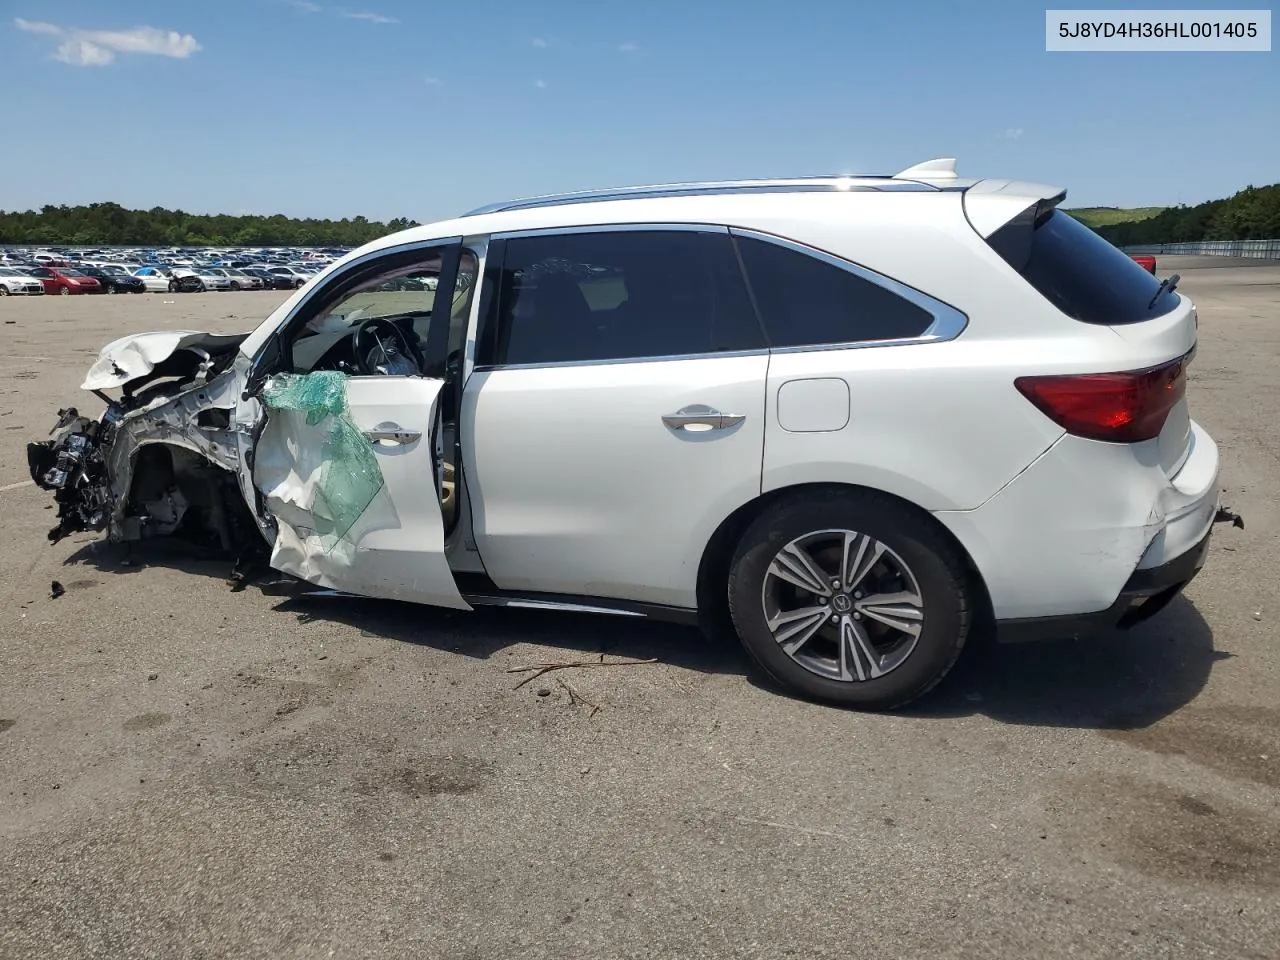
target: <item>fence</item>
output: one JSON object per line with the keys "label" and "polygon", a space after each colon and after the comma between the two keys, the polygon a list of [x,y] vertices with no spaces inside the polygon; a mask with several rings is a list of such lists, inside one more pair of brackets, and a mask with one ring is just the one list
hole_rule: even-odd
{"label": "fence", "polygon": [[1205,255],[1265,259],[1280,259],[1280,239],[1262,240],[1208,241],[1138,245],[1126,246],[1122,248],[1126,254],[1175,255]]}

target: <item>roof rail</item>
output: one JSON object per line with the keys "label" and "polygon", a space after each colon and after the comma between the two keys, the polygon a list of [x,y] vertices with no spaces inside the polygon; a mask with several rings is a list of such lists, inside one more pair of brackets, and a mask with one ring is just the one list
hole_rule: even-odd
{"label": "roof rail", "polygon": [[489,204],[467,212],[463,216],[469,216],[541,207],[632,199],[650,199],[727,194],[804,192],[901,191],[935,190],[940,188],[919,181],[905,182],[898,178],[885,176],[818,176],[802,178],[692,182],[616,188],[541,196]]}

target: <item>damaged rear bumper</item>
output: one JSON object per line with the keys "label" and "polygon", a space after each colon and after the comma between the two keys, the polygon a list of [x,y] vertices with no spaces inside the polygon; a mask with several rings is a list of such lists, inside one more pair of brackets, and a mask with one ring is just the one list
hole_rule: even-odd
{"label": "damaged rear bumper", "polygon": [[[1112,605],[1106,609],[1086,614],[996,620],[996,638],[1001,644],[1053,639],[1074,639],[1104,632],[1111,629],[1128,629],[1153,617],[1166,607],[1200,572],[1206,561],[1213,529],[1212,524],[1200,541],[1181,555],[1158,566],[1135,570]],[[1219,508],[1212,523],[1228,522],[1243,529],[1243,522],[1238,515],[1224,508]]]}

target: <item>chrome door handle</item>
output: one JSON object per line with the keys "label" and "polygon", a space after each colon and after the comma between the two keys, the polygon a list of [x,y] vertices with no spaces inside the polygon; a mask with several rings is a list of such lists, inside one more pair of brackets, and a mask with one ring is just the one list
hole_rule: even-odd
{"label": "chrome door handle", "polygon": [[675,413],[662,416],[663,423],[673,429],[686,429],[696,427],[702,427],[709,430],[720,430],[735,426],[745,421],[745,415],[726,414],[705,405],[692,405],[683,408]]}
{"label": "chrome door handle", "polygon": [[373,443],[388,442],[398,444],[408,444],[418,440],[422,435],[420,431],[405,429],[395,424],[381,424],[374,428],[363,432],[364,436]]}

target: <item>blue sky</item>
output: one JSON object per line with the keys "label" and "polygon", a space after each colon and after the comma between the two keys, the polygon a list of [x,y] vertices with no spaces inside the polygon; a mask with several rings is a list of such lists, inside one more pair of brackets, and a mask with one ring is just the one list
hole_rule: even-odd
{"label": "blue sky", "polygon": [[417,0],[216,0],[0,1],[0,78],[6,123],[0,138],[0,210],[109,200],[133,207],[167,206],[202,212],[439,219],[495,199],[572,189],[677,180],[856,172],[889,173],[933,156],[956,156],[963,176],[1010,176],[1066,186],[1071,206],[1195,203],[1280,179],[1280,53],[1046,53],[1043,4],[1000,3],[698,2],[509,2]]}

